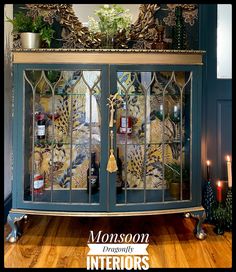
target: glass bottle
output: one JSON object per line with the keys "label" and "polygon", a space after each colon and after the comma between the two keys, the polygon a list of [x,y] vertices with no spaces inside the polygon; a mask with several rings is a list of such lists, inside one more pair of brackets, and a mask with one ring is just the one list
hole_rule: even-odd
{"label": "glass bottle", "polygon": [[39,112],[36,116],[37,122],[37,139],[42,140],[40,139],[45,139],[45,135],[46,125],[45,127],[46,122],[45,117],[43,113]]}
{"label": "glass bottle", "polygon": [[[129,116],[127,112],[126,103],[123,103],[121,115],[120,120],[120,131],[119,129],[120,134],[125,134],[127,133],[128,135],[132,133],[132,120],[130,116]],[[127,113],[127,117],[126,115]]]}
{"label": "glass bottle", "polygon": [[[91,185],[91,194],[93,194],[97,192],[99,188],[99,166],[96,162],[96,152],[92,152],[91,155],[91,172],[90,174],[90,170],[88,167],[87,174],[87,191],[89,194],[89,188]],[[90,175],[91,173],[91,177]]]}
{"label": "glass bottle", "polygon": [[175,9],[175,16],[176,18],[175,23],[176,23],[174,27],[173,28],[173,39],[172,48],[178,50],[182,50],[186,49],[186,35],[185,28],[182,15],[182,8],[181,6],[177,6]]}
{"label": "glass bottle", "polygon": [[41,176],[40,169],[40,161],[35,161],[35,167],[33,183],[33,192],[37,194],[41,194],[43,193],[44,183],[44,179],[42,174]]}

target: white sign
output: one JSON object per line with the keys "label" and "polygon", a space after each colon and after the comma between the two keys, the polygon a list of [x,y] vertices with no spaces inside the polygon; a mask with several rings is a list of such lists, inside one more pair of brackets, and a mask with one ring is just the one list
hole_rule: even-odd
{"label": "white sign", "polygon": [[90,250],[87,255],[110,255],[108,256],[115,255],[148,255],[147,249],[148,245],[149,244],[88,244]]}

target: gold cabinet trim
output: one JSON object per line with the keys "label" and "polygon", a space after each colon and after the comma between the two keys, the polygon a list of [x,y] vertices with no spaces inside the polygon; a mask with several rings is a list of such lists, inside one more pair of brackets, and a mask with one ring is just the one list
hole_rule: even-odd
{"label": "gold cabinet trim", "polygon": [[198,207],[193,207],[176,209],[162,210],[148,211],[122,212],[74,212],[54,211],[50,211],[32,210],[16,209],[12,209],[11,208],[10,213],[20,213],[30,215],[40,215],[57,216],[61,216],[82,217],[109,217],[130,216],[135,216],[154,215],[169,214],[182,213],[198,211],[202,211],[205,209],[201,206]]}
{"label": "gold cabinet trim", "polygon": [[46,64],[50,63],[51,64],[100,64],[159,64],[184,65],[203,65],[203,59],[202,61],[203,51],[197,52],[199,51],[176,52],[172,51],[167,53],[166,51],[160,52],[150,52],[136,51],[138,52],[128,51],[123,52],[117,51],[90,51],[86,52],[82,51],[52,51],[16,51],[12,52],[12,63],[30,63],[39,64],[41,63]]}

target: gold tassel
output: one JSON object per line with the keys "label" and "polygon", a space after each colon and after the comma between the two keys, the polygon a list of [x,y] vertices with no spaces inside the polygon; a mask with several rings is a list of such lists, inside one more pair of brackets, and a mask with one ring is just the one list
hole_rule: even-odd
{"label": "gold tassel", "polygon": [[117,171],[118,169],[116,159],[113,152],[115,151],[112,149],[110,149],[110,155],[107,166],[107,171],[111,173]]}
{"label": "gold tassel", "polygon": [[111,143],[110,154],[109,159],[107,165],[107,171],[111,173],[117,171],[118,169],[116,159],[114,155],[113,144],[113,132],[111,129],[110,134]]}

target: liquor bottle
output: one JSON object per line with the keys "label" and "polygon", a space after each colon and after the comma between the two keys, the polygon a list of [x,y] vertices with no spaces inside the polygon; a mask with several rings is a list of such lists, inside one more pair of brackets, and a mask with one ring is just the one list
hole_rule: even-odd
{"label": "liquor bottle", "polygon": [[37,139],[42,140],[40,139],[45,139],[45,124],[46,122],[45,117],[43,113],[39,112],[36,117],[37,119]]}
{"label": "liquor bottle", "polygon": [[118,169],[117,173],[116,186],[117,193],[121,193],[122,191],[123,184],[122,175],[122,162],[119,155],[119,148],[117,148],[117,165]]}
{"label": "liquor bottle", "polygon": [[96,162],[96,154],[97,153],[93,152],[91,154],[91,172],[90,174],[90,170],[88,167],[87,174],[87,191],[89,194],[89,189],[91,186],[91,194],[93,194],[97,192],[99,188],[99,167],[97,163]]}
{"label": "liquor bottle", "polygon": [[37,194],[41,194],[43,193],[44,183],[44,179],[42,174],[41,176],[40,169],[40,161],[35,161],[35,167],[33,183],[33,192]]}
{"label": "liquor bottle", "polygon": [[126,107],[126,103],[123,103],[122,111],[120,119],[120,130],[119,130],[121,134],[131,134],[132,132],[132,121],[131,117],[127,115],[126,117],[127,112]]}

